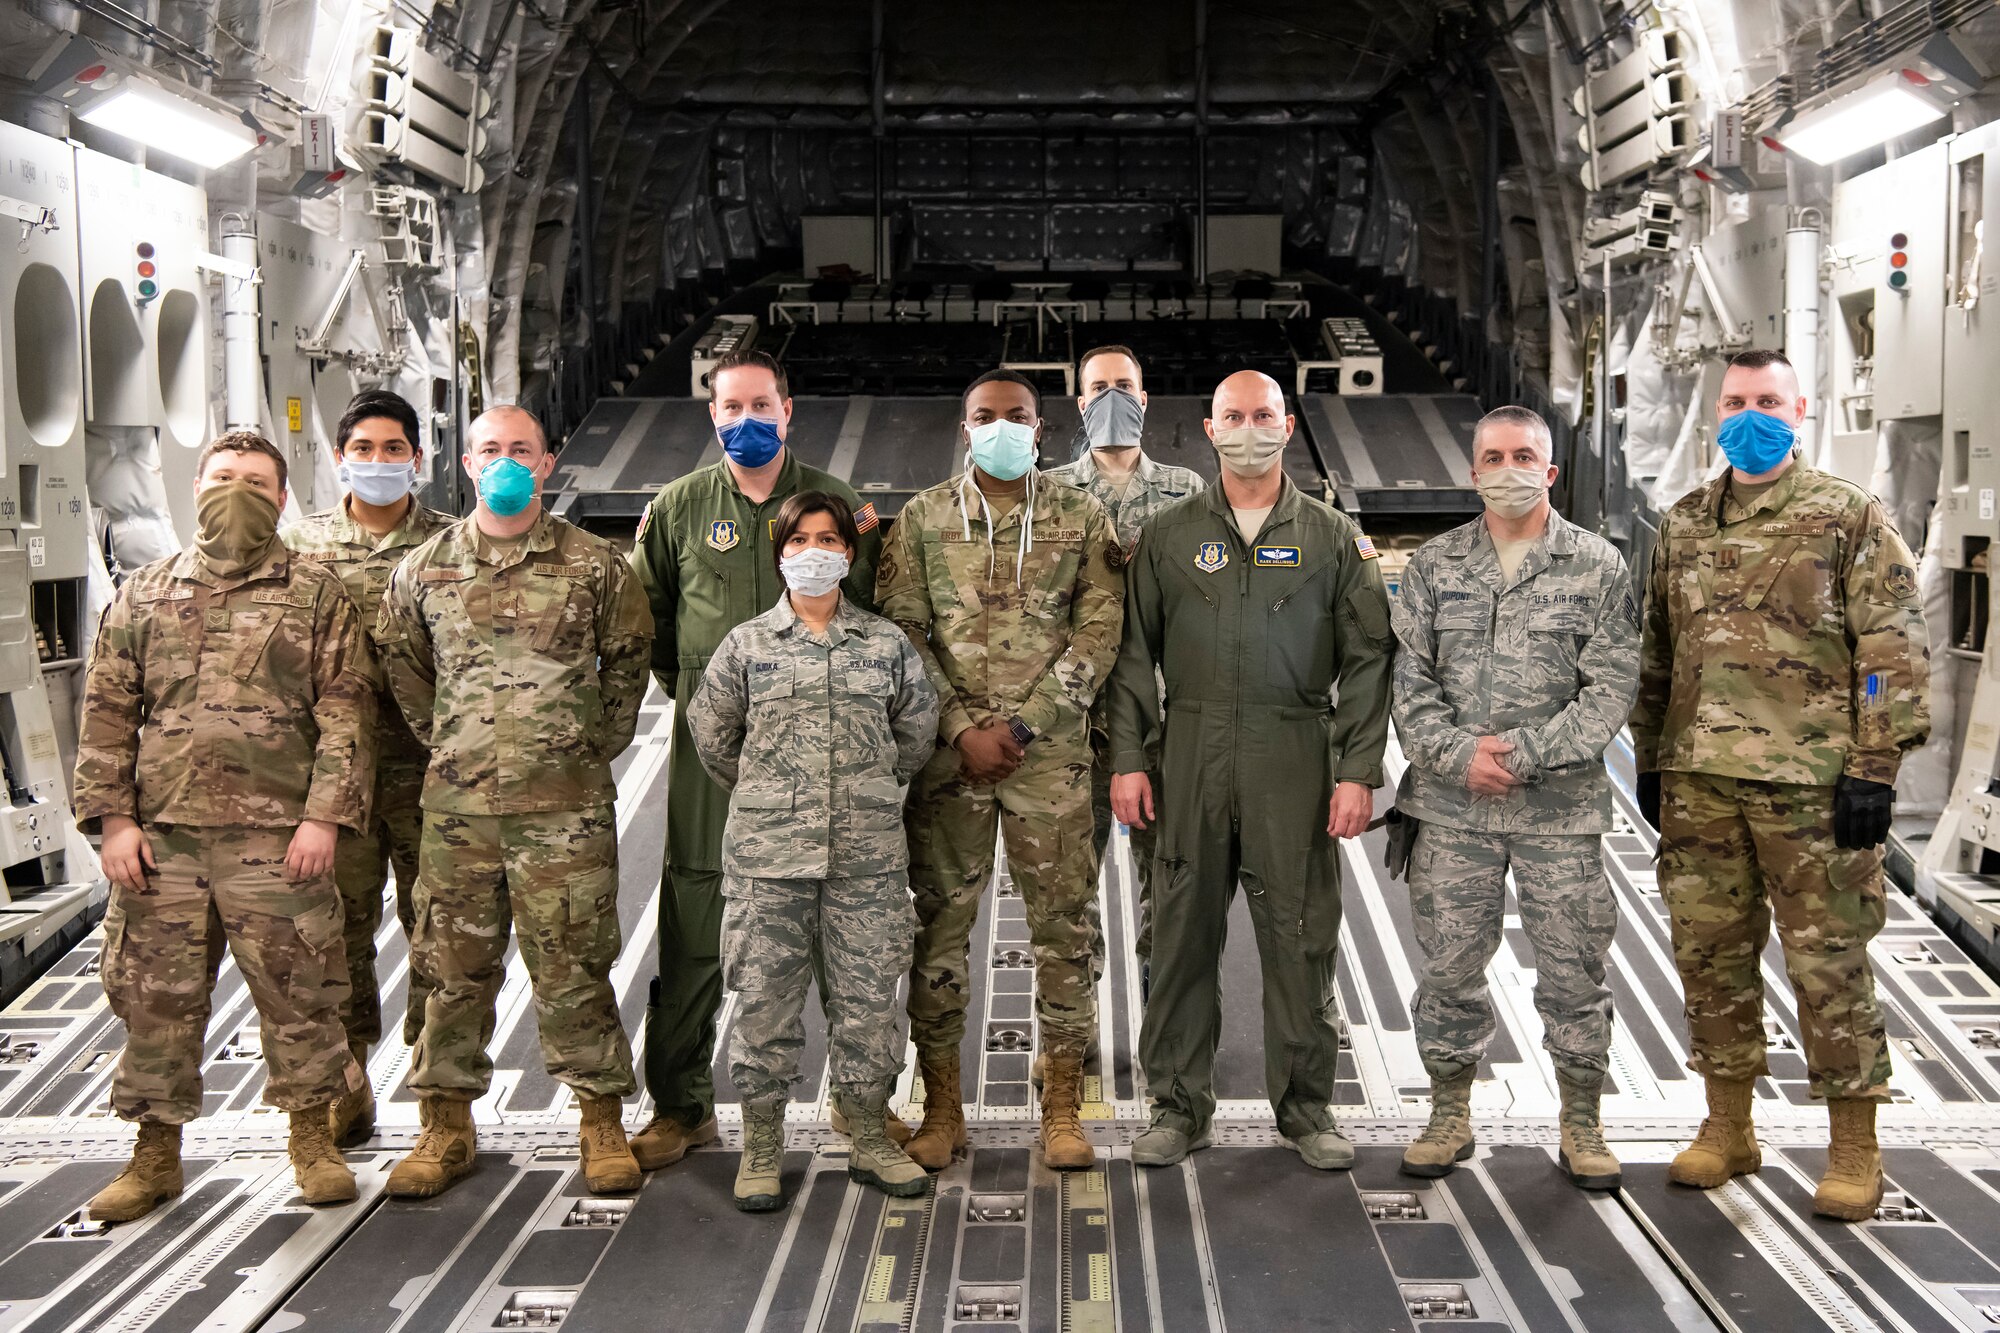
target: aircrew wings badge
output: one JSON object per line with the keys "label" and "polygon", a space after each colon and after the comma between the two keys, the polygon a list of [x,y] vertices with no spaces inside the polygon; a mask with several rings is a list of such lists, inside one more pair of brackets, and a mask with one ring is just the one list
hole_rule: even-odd
{"label": "aircrew wings badge", "polygon": [[1207,573],[1218,572],[1229,564],[1229,555],[1225,543],[1218,541],[1201,542],[1193,561],[1195,569]]}
{"label": "aircrew wings badge", "polygon": [[1369,560],[1378,558],[1379,554],[1371,539],[1365,535],[1358,535],[1355,539],[1355,546],[1362,560]]}
{"label": "aircrew wings badge", "polygon": [[739,544],[740,535],[737,523],[732,520],[714,520],[709,525],[706,541],[713,549],[724,552],[731,550]]}
{"label": "aircrew wings badge", "polygon": [[857,531],[863,533],[873,530],[878,526],[879,520],[877,512],[873,504],[869,502],[862,505],[853,515]]}

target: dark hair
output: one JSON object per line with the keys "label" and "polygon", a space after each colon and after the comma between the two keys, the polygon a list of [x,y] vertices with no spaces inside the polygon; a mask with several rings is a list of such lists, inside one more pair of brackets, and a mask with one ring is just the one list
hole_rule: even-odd
{"label": "dark hair", "polygon": [[356,394],[347,406],[336,427],[336,453],[342,452],[354,432],[362,421],[379,418],[392,420],[403,429],[405,438],[415,451],[421,451],[422,445],[419,418],[414,408],[400,395],[388,390],[372,389]]}
{"label": "dark hair", "polygon": [[196,461],[196,476],[200,479],[212,457],[222,453],[260,454],[273,460],[276,465],[279,484],[283,488],[288,487],[288,465],[285,456],[268,440],[254,431],[240,430],[225,433],[212,441],[201,450]]}
{"label": "dark hair", "polygon": [[1780,365],[1790,369],[1794,365],[1782,352],[1766,349],[1750,349],[1735,353],[1728,358],[1725,364],[1726,368],[1762,369],[1774,365]]}
{"label": "dark hair", "polygon": [[772,546],[774,565],[783,557],[785,547],[804,519],[815,512],[830,515],[851,556],[859,550],[860,534],[851,510],[845,500],[834,494],[813,490],[797,492],[783,502],[775,520]]}
{"label": "dark hair", "polygon": [[779,362],[767,353],[755,350],[743,350],[729,353],[718,359],[711,370],[708,379],[710,386],[714,385],[716,378],[726,370],[738,368],[761,368],[769,371],[774,377],[778,395],[781,400],[790,397],[787,375]]}
{"label": "dark hair", "polygon": [[1079,384],[1084,380],[1084,369],[1090,361],[1100,356],[1117,355],[1123,356],[1131,360],[1136,370],[1140,370],[1140,379],[1143,383],[1143,370],[1136,354],[1130,347],[1118,344],[1106,344],[1092,348],[1081,356],[1077,363],[1077,372]]}
{"label": "dark hair", "polygon": [[1016,384],[1026,388],[1032,397],[1037,418],[1041,416],[1041,400],[1039,391],[1032,381],[1017,371],[1006,369],[995,369],[981,374],[971,381],[961,397],[961,416],[964,416],[971,392],[984,384],[997,382]]}

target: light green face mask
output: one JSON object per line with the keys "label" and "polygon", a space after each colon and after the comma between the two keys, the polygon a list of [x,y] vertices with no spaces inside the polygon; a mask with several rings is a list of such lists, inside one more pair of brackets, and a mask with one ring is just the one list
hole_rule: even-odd
{"label": "light green face mask", "polygon": [[1216,430],[1213,441],[1223,466],[1236,475],[1247,478],[1259,478],[1269,473],[1276,465],[1289,439],[1289,434],[1283,426],[1247,426]]}

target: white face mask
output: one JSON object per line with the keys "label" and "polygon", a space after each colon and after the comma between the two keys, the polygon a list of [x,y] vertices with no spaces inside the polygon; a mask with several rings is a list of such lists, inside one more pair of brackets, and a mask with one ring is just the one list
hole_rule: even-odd
{"label": "white face mask", "polygon": [[1257,478],[1268,474],[1276,464],[1290,436],[1283,426],[1247,426],[1216,430],[1212,440],[1223,466],[1236,475],[1248,478]]}
{"label": "white face mask", "polygon": [[391,505],[399,501],[413,489],[416,479],[416,463],[410,462],[341,461],[338,468],[339,480],[355,497],[368,504],[380,507]]}
{"label": "white face mask", "polygon": [[1533,511],[1547,496],[1548,486],[1546,469],[1493,468],[1481,472],[1475,480],[1476,487],[1487,509],[1502,518],[1519,518]]}
{"label": "white face mask", "polygon": [[818,548],[809,548],[780,558],[780,571],[791,591],[810,597],[823,596],[838,587],[850,570],[850,558],[845,552]]}

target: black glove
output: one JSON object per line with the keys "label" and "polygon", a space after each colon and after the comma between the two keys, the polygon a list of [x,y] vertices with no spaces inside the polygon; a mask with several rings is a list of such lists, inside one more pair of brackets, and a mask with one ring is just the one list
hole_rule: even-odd
{"label": "black glove", "polygon": [[1895,791],[1892,786],[1842,773],[1836,784],[1834,807],[1834,831],[1836,846],[1843,849],[1864,849],[1880,846],[1889,835]]}
{"label": "black glove", "polygon": [[1641,815],[1656,832],[1660,829],[1662,778],[1659,770],[1636,774],[1636,798]]}
{"label": "black glove", "polygon": [[1412,851],[1420,822],[1414,817],[1393,808],[1384,817],[1386,832],[1384,864],[1386,872],[1391,879],[1406,879]]}

